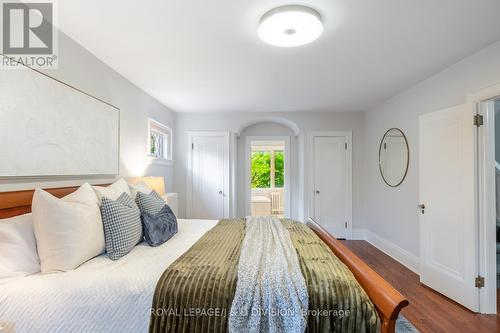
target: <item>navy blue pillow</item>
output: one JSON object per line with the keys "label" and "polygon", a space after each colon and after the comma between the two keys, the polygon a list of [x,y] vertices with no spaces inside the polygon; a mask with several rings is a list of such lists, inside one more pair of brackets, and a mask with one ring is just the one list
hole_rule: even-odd
{"label": "navy blue pillow", "polygon": [[174,214],[169,206],[166,203],[164,206],[158,213],[154,214],[143,212],[141,216],[142,221],[144,238],[149,245],[154,247],[162,244],[172,237],[178,230],[177,220]]}

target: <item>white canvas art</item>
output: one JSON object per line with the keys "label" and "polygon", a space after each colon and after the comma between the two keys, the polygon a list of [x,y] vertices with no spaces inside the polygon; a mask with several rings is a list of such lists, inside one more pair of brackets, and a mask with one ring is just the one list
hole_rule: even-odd
{"label": "white canvas art", "polygon": [[75,175],[118,175],[119,161],[119,110],[116,108],[31,69],[2,70],[0,74],[0,177],[66,176]]}

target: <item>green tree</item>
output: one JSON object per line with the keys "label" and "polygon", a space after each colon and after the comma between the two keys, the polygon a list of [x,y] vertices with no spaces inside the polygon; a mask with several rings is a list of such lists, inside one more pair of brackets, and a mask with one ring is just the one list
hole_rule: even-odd
{"label": "green tree", "polygon": [[[261,152],[257,151],[252,153],[251,160],[251,182],[252,188],[271,188],[271,152]],[[284,187],[284,151],[275,151],[275,187]]]}
{"label": "green tree", "polygon": [[251,165],[251,180],[252,188],[269,188],[271,184],[270,183],[270,154],[267,152],[252,152]]}

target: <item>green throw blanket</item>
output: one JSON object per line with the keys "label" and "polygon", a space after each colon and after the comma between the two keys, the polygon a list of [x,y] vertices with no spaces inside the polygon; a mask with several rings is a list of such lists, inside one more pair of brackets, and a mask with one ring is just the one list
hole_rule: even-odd
{"label": "green throw blanket", "polygon": [[[151,311],[150,332],[190,332],[194,333],[217,332],[228,332],[228,321],[237,285],[238,265],[242,244],[245,237],[246,224],[244,219],[226,219],[221,221],[203,236],[184,254],[168,267],[159,280],[155,292]],[[296,250],[301,270],[307,286],[309,310],[307,314],[307,332],[379,332],[380,323],[375,307],[347,267],[339,260],[322,240],[311,230],[305,224],[282,218],[281,222],[289,232],[292,243]]]}

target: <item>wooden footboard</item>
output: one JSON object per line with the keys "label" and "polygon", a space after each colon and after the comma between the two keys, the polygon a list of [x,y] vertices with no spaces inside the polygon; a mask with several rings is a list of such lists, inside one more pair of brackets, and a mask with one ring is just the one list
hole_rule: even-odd
{"label": "wooden footboard", "polygon": [[358,257],[350,250],[313,220],[309,219],[307,224],[329,247],[334,253],[351,271],[359,283],[371,299],[376,308],[381,320],[381,333],[394,333],[396,320],[402,308],[410,304],[404,297],[385,280]]}
{"label": "wooden footboard", "polygon": [[[374,304],[380,317],[382,325],[381,330],[382,333],[391,333],[395,332],[395,323],[401,309],[409,304],[407,300],[386,281],[378,274],[339,241],[332,236],[318,224],[311,219],[306,223],[329,247],[342,262],[348,267]],[[0,193],[0,219],[6,218],[30,212],[31,210],[31,203],[34,191],[32,190],[6,192]],[[67,187],[47,190],[57,197],[61,197],[75,191],[79,187]]]}

